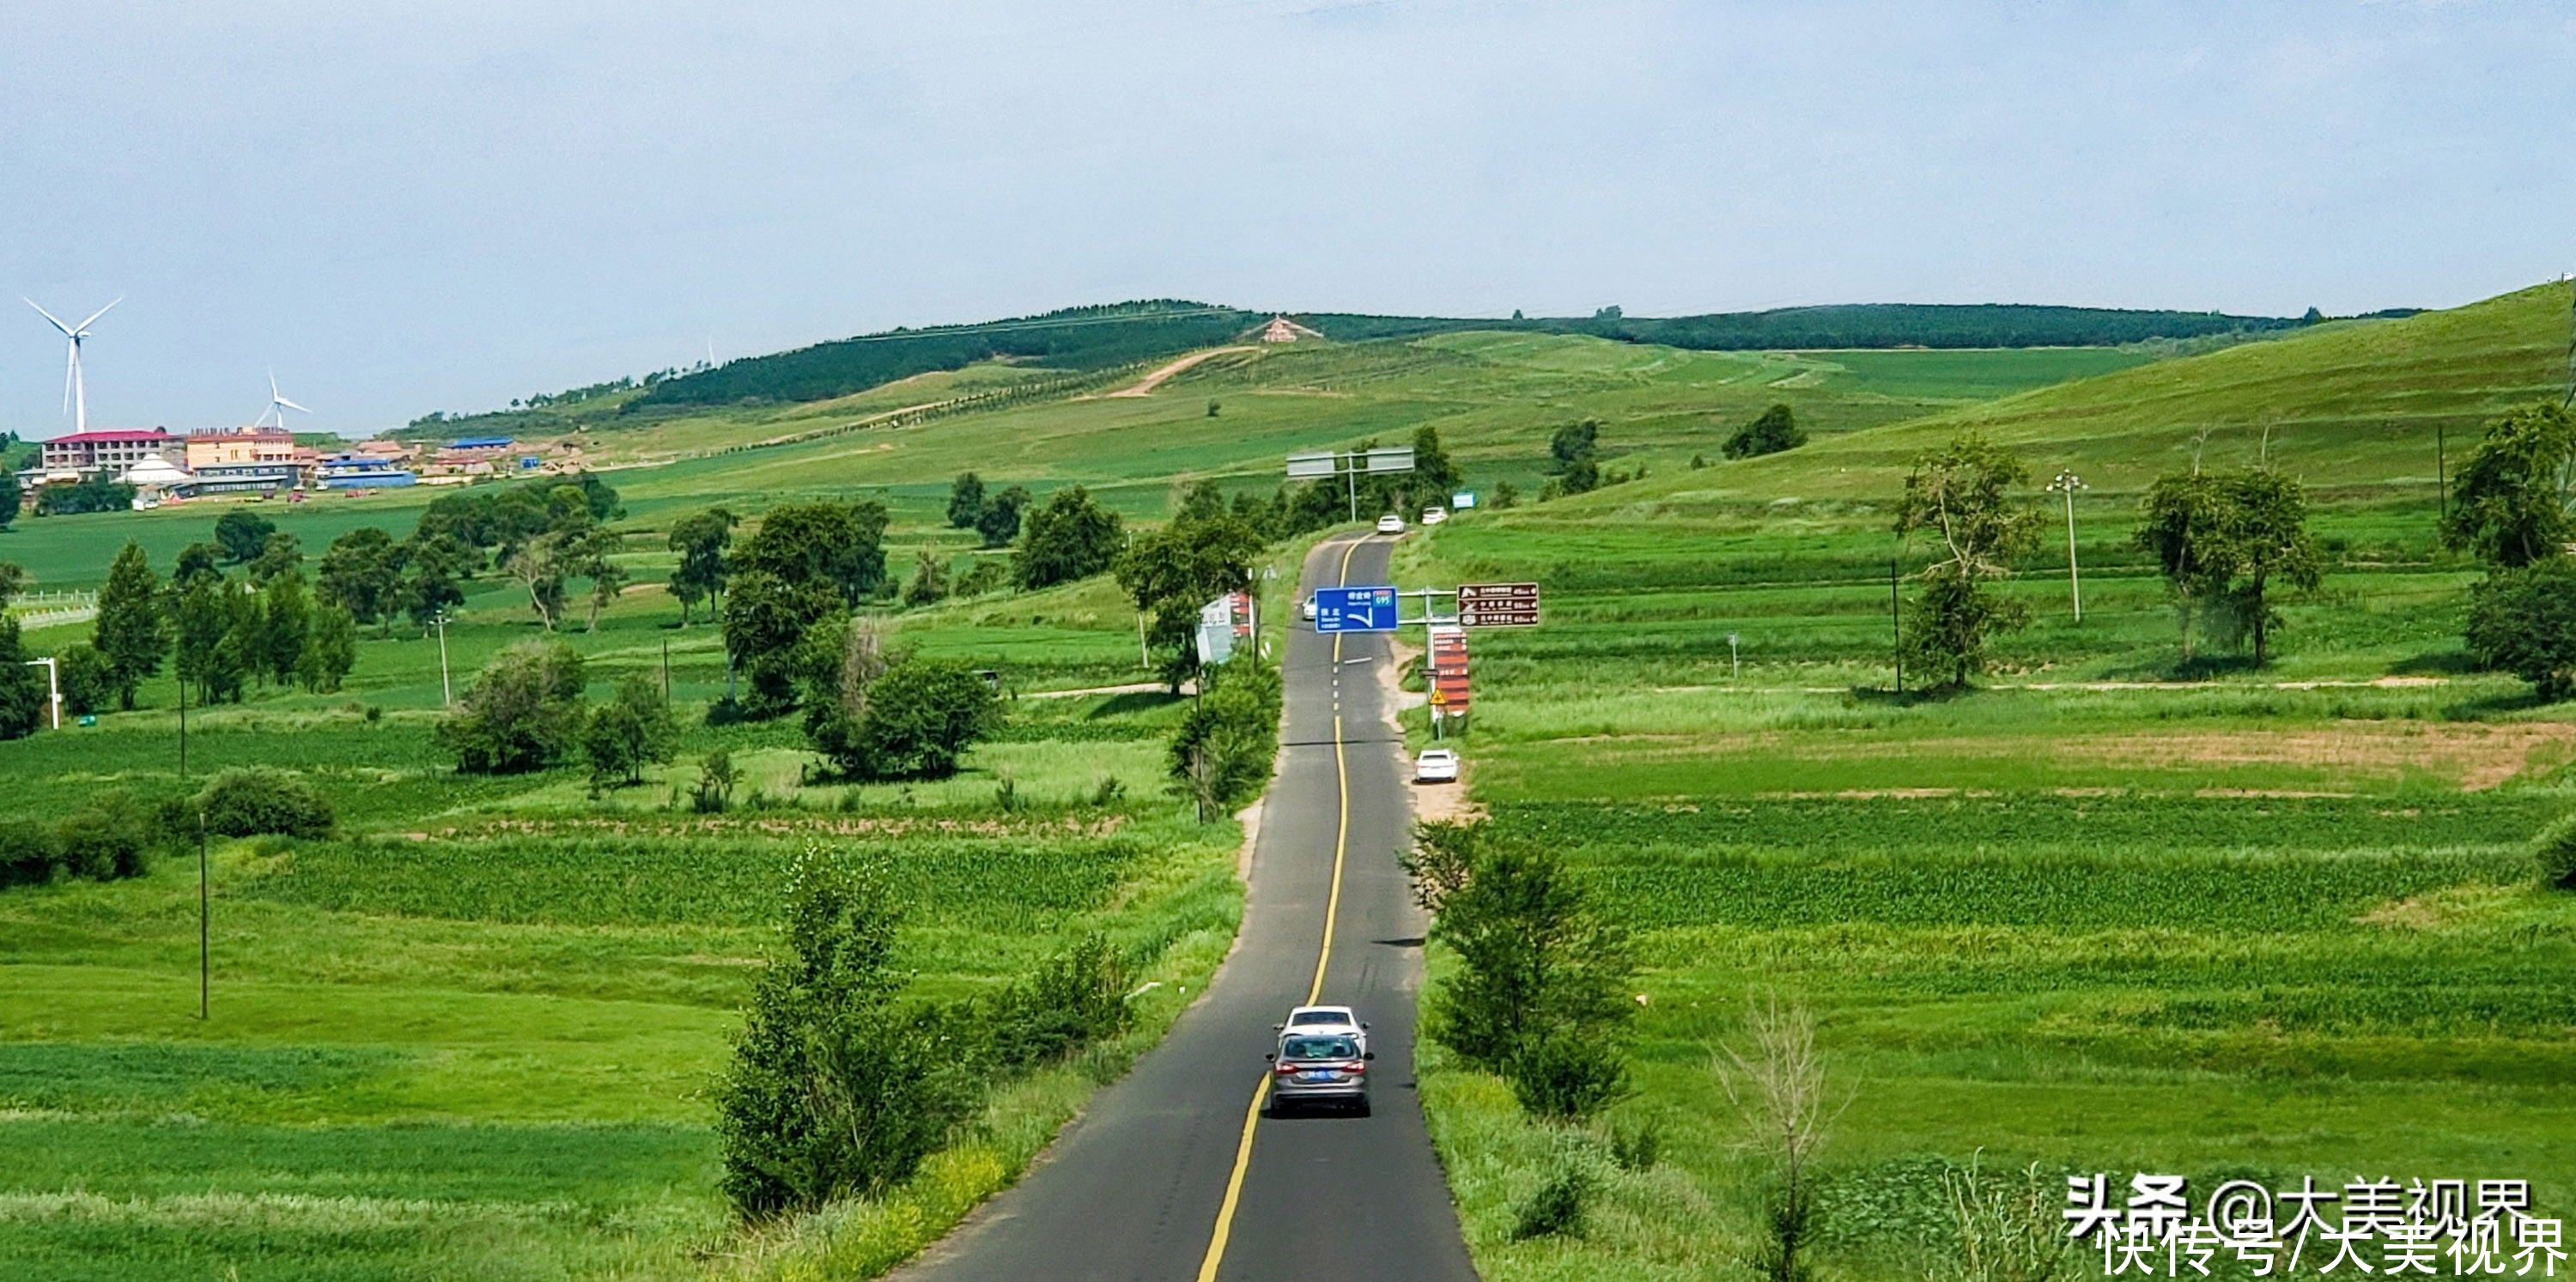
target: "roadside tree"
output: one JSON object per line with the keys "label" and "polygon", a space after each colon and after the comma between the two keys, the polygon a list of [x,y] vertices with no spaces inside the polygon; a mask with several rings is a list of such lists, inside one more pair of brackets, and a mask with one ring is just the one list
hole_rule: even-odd
{"label": "roadside tree", "polygon": [[2013,503],[2010,490],[2028,478],[2019,457],[1968,432],[1942,448],[1919,455],[1906,481],[1894,527],[1899,536],[1937,539],[1934,561],[1918,574],[1918,591],[1908,613],[1903,655],[1910,668],[1930,675],[1934,688],[1960,689],[1986,668],[1992,639],[2026,624],[2027,608],[1998,594],[1991,585],[2009,576],[2009,559],[2026,551],[2033,539],[2030,514]]}
{"label": "roadside tree", "polygon": [[726,555],[737,519],[726,508],[715,507],[675,521],[667,544],[680,558],[669,579],[669,590],[682,606],[681,627],[687,627],[693,609],[699,601],[711,602],[710,609],[721,599],[728,569]]}
{"label": "roadside tree", "polygon": [[1020,588],[1032,590],[1089,577],[1108,569],[1117,556],[1123,541],[1122,519],[1093,500],[1085,488],[1077,485],[1056,492],[1027,516],[1021,532],[1021,551],[1014,564]]}
{"label": "roadside tree", "polygon": [[273,522],[253,512],[236,508],[218,517],[214,526],[214,540],[228,561],[238,564],[248,563],[262,552],[268,539],[277,531]]}
{"label": "roadside tree", "polygon": [[577,744],[585,721],[582,698],[585,683],[581,655],[562,642],[529,640],[502,651],[475,677],[455,711],[438,724],[433,737],[440,748],[457,758],[459,772],[479,774],[521,773],[545,768],[568,756]]}
{"label": "roadside tree", "polygon": [[169,644],[168,624],[159,583],[140,545],[129,540],[115,557],[99,596],[94,631],[94,649],[103,660],[108,683],[121,709],[132,711],[140,683],[158,673]]}
{"label": "roadside tree", "polygon": [[2510,672],[2533,684],[2539,699],[2554,701],[2576,696],[2576,560],[2559,556],[2517,569],[2499,570],[2473,588],[2466,640],[2471,656],[2484,668]]}
{"label": "roadside tree", "polygon": [[2492,426],[2453,480],[2450,509],[2441,531],[2446,545],[2468,550],[2499,569],[2515,569],[2564,556],[2567,544],[2576,538],[2576,421],[2564,407],[2545,402],[2513,412]]}

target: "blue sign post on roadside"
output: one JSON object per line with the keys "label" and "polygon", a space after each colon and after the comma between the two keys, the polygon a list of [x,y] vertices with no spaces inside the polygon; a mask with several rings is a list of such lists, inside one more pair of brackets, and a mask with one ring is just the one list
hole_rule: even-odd
{"label": "blue sign post on roadside", "polygon": [[1314,597],[1316,607],[1315,628],[1320,633],[1361,632],[1395,632],[1398,627],[1398,595],[1392,586],[1329,586],[1316,589]]}

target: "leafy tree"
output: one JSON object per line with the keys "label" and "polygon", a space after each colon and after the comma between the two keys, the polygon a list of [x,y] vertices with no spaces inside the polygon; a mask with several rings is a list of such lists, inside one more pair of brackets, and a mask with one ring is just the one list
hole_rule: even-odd
{"label": "leafy tree", "polygon": [[309,600],[301,573],[282,573],[270,580],[263,594],[263,620],[259,633],[258,666],[265,678],[283,684],[297,676],[312,624]]}
{"label": "leafy tree", "polygon": [[786,504],[768,511],[733,559],[738,571],[766,573],[792,586],[823,586],[836,593],[845,607],[854,607],[873,593],[885,577],[885,556],[880,542],[889,517],[883,505],[871,500],[848,505],[822,502]]}
{"label": "leafy tree", "polygon": [[264,517],[245,509],[235,509],[222,514],[215,522],[214,537],[226,560],[236,564],[248,563],[261,554],[269,538],[277,532],[275,524]]}
{"label": "leafy tree", "polygon": [[582,734],[582,746],[594,786],[642,783],[644,766],[669,762],[675,753],[679,733],[669,705],[654,682],[642,676],[630,676],[621,682],[614,697],[591,713]]}
{"label": "leafy tree", "polygon": [[1024,487],[1011,486],[988,500],[982,508],[975,526],[984,547],[989,549],[1008,547],[1018,538],[1024,511],[1033,498]]}
{"label": "leafy tree", "polygon": [[85,513],[123,511],[130,509],[137,490],[132,484],[112,480],[102,472],[90,475],[74,483],[46,485],[38,491],[36,510],[40,515],[73,515]]}
{"label": "leafy tree", "polygon": [[716,1092],[723,1189],[740,1214],[753,1221],[821,1205],[835,1198],[879,1191],[909,1176],[965,1114],[975,1097],[973,1067],[951,1019],[935,1008],[896,1005],[905,979],[892,967],[899,920],[880,876],[845,869],[818,845],[807,850],[788,871],[789,909],[781,949],[758,975],[733,1058]]}
{"label": "leafy tree", "polygon": [[1599,426],[1597,420],[1587,418],[1578,422],[1558,427],[1551,436],[1550,451],[1554,471],[1563,472],[1581,462],[1597,459]]}
{"label": "leafy tree", "polygon": [[169,586],[173,592],[183,592],[189,587],[202,580],[221,580],[222,573],[219,567],[221,559],[220,549],[209,543],[193,543],[182,550],[175,559]]}
{"label": "leafy tree", "polygon": [[961,597],[979,597],[999,590],[1009,585],[1011,576],[1006,557],[975,557],[964,575],[957,580],[953,595]]}
{"label": "leafy tree", "polygon": [[158,673],[169,642],[168,624],[157,580],[140,545],[129,540],[116,556],[100,593],[94,632],[94,647],[104,661],[109,686],[123,710],[132,711],[140,683]]}
{"label": "leafy tree", "polygon": [[2195,470],[2158,477],[2142,502],[2142,521],[2133,538],[2139,546],[2153,554],[2176,605],[2182,653],[2187,661],[2193,654],[2193,623],[2225,594],[2234,567],[2228,540],[2231,521],[2227,496],[2218,477]]}
{"label": "leafy tree", "polygon": [[241,702],[246,683],[260,670],[265,636],[265,596],[248,591],[228,591],[222,595],[226,624],[203,673],[207,702]]}
{"label": "leafy tree", "polygon": [[1417,429],[1412,442],[1415,458],[1415,470],[1409,479],[1417,502],[1412,506],[1445,505],[1452,494],[1464,486],[1464,476],[1443,446],[1435,428],[1426,425]]}
{"label": "leafy tree", "polygon": [[946,512],[946,520],[951,527],[962,529],[977,528],[984,512],[986,501],[986,486],[975,472],[969,471],[960,474],[954,481]]}
{"label": "leafy tree", "polygon": [[57,679],[67,715],[88,715],[104,711],[116,690],[113,668],[107,656],[91,643],[82,642],[70,645],[57,654]]}
{"label": "leafy tree", "polygon": [[1027,516],[1021,536],[1021,551],[1014,565],[1019,587],[1032,590],[1089,577],[1109,568],[1121,549],[1123,524],[1118,516],[1092,500],[1086,489],[1078,485],[1059,490]]}
{"label": "leafy tree", "polygon": [[13,562],[0,561],[0,608],[4,608],[13,600],[24,592],[33,579],[21,566]]}
{"label": "leafy tree", "polygon": [[2287,475],[2266,467],[2221,477],[2229,508],[2228,546],[2232,572],[2222,615],[2231,637],[2251,639],[2253,661],[2258,668],[2268,661],[2270,636],[2281,620],[2268,599],[2275,579],[2301,590],[2314,590],[2322,581],[2322,563],[2305,526],[2307,509],[2303,486]]}
{"label": "leafy tree", "polygon": [[1202,672],[1201,696],[1190,704],[1169,748],[1169,774],[1178,788],[1198,803],[1203,822],[1233,810],[1260,794],[1271,776],[1277,750],[1282,688],[1278,669],[1251,657]]}
{"label": "leafy tree", "polygon": [[903,604],[910,607],[920,607],[934,604],[946,598],[950,591],[948,578],[945,568],[945,557],[926,549],[919,558],[916,573],[906,587],[902,596]]}
{"label": "leafy tree", "polygon": [[2033,537],[2030,514],[2012,503],[2009,491],[2028,477],[2020,458],[1971,432],[1918,457],[1907,480],[1894,527],[1899,536],[1926,535],[1939,540],[1935,560],[1919,576],[1920,588],[1908,615],[1904,645],[1905,661],[1919,672],[1933,674],[1933,685],[1960,689],[1985,667],[1987,649],[1993,637],[2025,625],[2028,609],[1995,593],[1990,584],[2009,576],[2009,559],[2026,551]]}
{"label": "leafy tree", "polygon": [[434,533],[425,536],[415,533],[404,554],[405,574],[398,592],[399,607],[415,625],[426,629],[440,614],[464,603],[464,584],[480,554],[450,534]]}
{"label": "leafy tree", "polygon": [[0,531],[5,531],[14,521],[21,511],[22,503],[21,489],[14,470],[0,463]]}
{"label": "leafy tree", "polygon": [[955,773],[967,749],[989,732],[998,716],[997,695],[971,666],[960,660],[907,658],[894,662],[860,688],[856,699],[836,698],[809,710],[808,731],[816,747],[842,777],[879,780],[945,778]]}
{"label": "leafy tree", "polygon": [[841,609],[840,597],[829,587],[821,584],[792,584],[766,570],[745,569],[731,576],[720,614],[728,658],[748,687],[744,705],[753,716],[774,717],[795,705],[798,682],[811,652],[806,646],[809,631]]}
{"label": "leafy tree", "polygon": [[2510,672],[2533,684],[2541,700],[2554,701],[2576,696],[2576,560],[2557,556],[2516,569],[2500,570],[2473,588],[2466,638],[2469,651],[2482,668]]}
{"label": "leafy tree", "polygon": [[612,558],[622,549],[623,538],[608,526],[592,526],[570,538],[564,550],[564,564],[569,571],[590,580],[592,587],[586,630],[595,632],[600,613],[618,595],[630,578],[629,573]]}
{"label": "leafy tree", "polygon": [[[47,685],[44,675],[28,664],[19,624],[15,617],[0,612],[0,741],[24,737],[47,724]],[[0,877],[6,877],[6,870],[0,870]]]}
{"label": "leafy tree", "polygon": [[1182,678],[1199,666],[1192,650],[1200,607],[1221,594],[1246,590],[1251,584],[1251,565],[1265,546],[1259,533],[1218,506],[1180,517],[1163,529],[1139,537],[1117,557],[1114,568],[1120,585],[1150,621],[1148,643],[1164,652],[1163,675],[1177,688]]}
{"label": "leafy tree", "polygon": [[1796,424],[1793,408],[1785,403],[1775,403],[1754,419],[1737,429],[1722,445],[1722,452],[1726,458],[1738,459],[1785,451],[1807,443],[1807,434]]}
{"label": "leafy tree", "polygon": [[263,587],[278,576],[291,573],[300,574],[304,558],[299,541],[293,533],[277,532],[268,536],[260,551],[249,563],[247,573],[251,583]]}
{"label": "leafy tree", "polygon": [[336,693],[355,666],[357,646],[357,626],[355,617],[341,605],[332,601],[311,611],[311,631],[297,665],[297,679],[307,692]]}
{"label": "leafy tree", "polygon": [[2516,411],[2491,426],[2453,482],[2451,508],[2441,530],[2446,545],[2470,550],[2492,565],[2510,570],[2559,557],[2576,534],[2576,421],[2564,407],[2542,403]]}
{"label": "leafy tree", "polygon": [[1519,498],[1519,490],[1508,481],[1496,482],[1491,494],[1486,498],[1487,506],[1497,510],[1515,507]]}
{"label": "leafy tree", "polygon": [[[1625,1065],[1596,1051],[1612,1045],[1635,1009],[1627,995],[1636,964],[1625,931],[1594,908],[1584,886],[1554,852],[1539,847],[1484,839],[1474,842],[1464,882],[1444,895],[1432,932],[1454,952],[1459,967],[1433,994],[1426,1013],[1426,1032],[1472,1065],[1503,1074],[1525,1099],[1550,1112],[1594,1109],[1619,1093]],[[1578,1058],[1575,1047],[1593,1043],[1596,1054]]]}
{"label": "leafy tree", "polygon": [[545,631],[552,632],[567,603],[567,560],[564,546],[569,534],[549,532],[521,543],[503,558],[502,569],[524,587]]}
{"label": "leafy tree", "polygon": [[720,600],[728,571],[726,555],[737,519],[725,508],[718,507],[690,515],[674,523],[668,545],[680,558],[669,580],[669,590],[683,606],[681,625],[685,629],[696,602]]}
{"label": "leafy tree", "polygon": [[455,711],[439,723],[433,736],[439,748],[457,757],[460,772],[484,774],[522,773],[545,768],[571,753],[585,724],[582,698],[585,682],[580,653],[560,642],[529,640],[502,651],[475,678]]}
{"label": "leafy tree", "polygon": [[176,641],[176,676],[197,689],[196,700],[201,706],[215,702],[217,688],[237,692],[241,683],[239,673],[217,673],[217,666],[233,656],[220,645],[233,624],[232,598],[236,595],[219,572],[187,581],[176,593],[172,614]]}
{"label": "leafy tree", "polygon": [[406,549],[381,528],[367,526],[345,533],[330,544],[318,566],[316,592],[320,600],[337,605],[359,623],[389,623],[398,607]]}

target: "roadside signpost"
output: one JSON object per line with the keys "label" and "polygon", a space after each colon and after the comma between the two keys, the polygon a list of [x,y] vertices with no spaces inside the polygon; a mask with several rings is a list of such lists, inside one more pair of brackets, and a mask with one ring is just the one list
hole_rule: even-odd
{"label": "roadside signpost", "polygon": [[1467,633],[1457,624],[1434,622],[1427,627],[1428,647],[1426,655],[1431,718],[1436,737],[1441,733],[1444,723],[1453,718],[1463,719],[1468,713],[1471,700]]}
{"label": "roadside signpost", "polygon": [[1477,504],[1477,495],[1472,491],[1458,491],[1452,495],[1451,507],[1455,510],[1462,510],[1473,509]]}
{"label": "roadside signpost", "polygon": [[1320,633],[1362,632],[1367,633],[1392,633],[1399,625],[1398,594],[1393,586],[1326,586],[1316,589],[1314,597],[1316,607],[1315,630]]}
{"label": "roadside signpost", "polygon": [[1287,455],[1286,476],[1290,479],[1324,479],[1336,476],[1344,476],[1349,497],[1350,520],[1357,521],[1356,480],[1360,474],[1411,473],[1417,465],[1412,447],[1381,447],[1349,452],[1310,452]]}
{"label": "roadside signpost", "polygon": [[1254,632],[1253,619],[1254,603],[1249,593],[1236,592],[1215,598],[1201,608],[1195,630],[1195,650],[1202,665],[1225,663],[1233,656],[1238,639],[1250,638]]}
{"label": "roadside signpost", "polygon": [[1540,622],[1540,591],[1537,583],[1463,584],[1456,590],[1457,622],[1464,627],[1512,627],[1537,626]]}

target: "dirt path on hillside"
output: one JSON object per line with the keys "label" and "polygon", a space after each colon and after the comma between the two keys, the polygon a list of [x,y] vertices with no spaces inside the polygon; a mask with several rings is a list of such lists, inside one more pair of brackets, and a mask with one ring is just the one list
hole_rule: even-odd
{"label": "dirt path on hillside", "polygon": [[1232,345],[1193,353],[1174,360],[1151,372],[1131,386],[1104,394],[1114,398],[1139,398],[1147,396],[1163,383],[1202,362],[1220,355],[1256,351],[1254,347],[1246,345]]}

